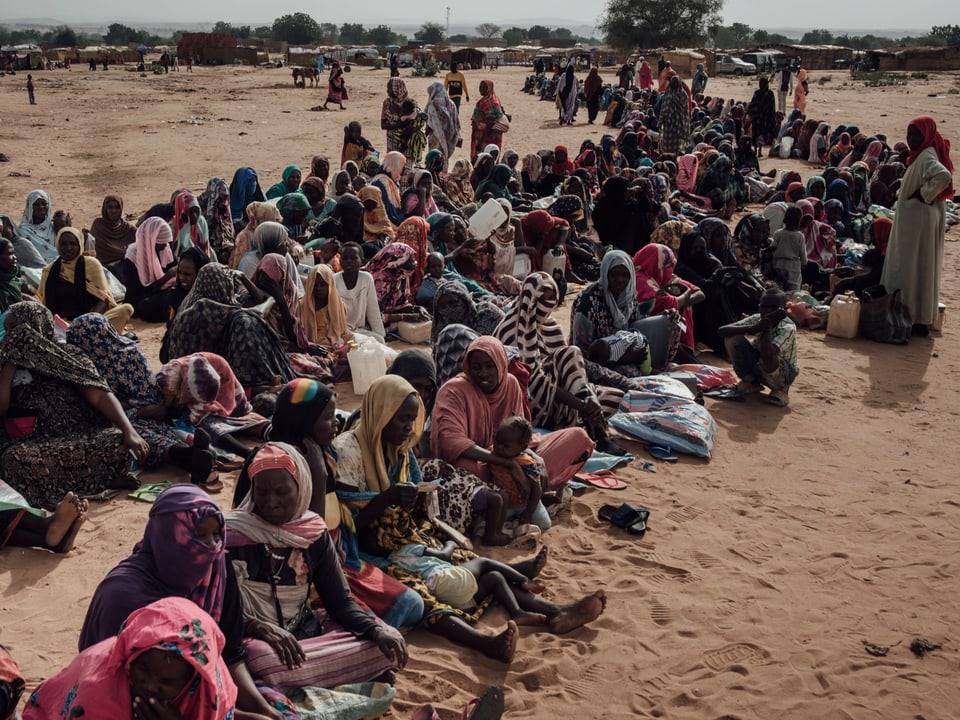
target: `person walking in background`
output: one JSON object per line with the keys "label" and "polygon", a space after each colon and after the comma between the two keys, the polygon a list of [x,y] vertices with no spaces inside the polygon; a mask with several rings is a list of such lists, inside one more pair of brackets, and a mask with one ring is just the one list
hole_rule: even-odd
{"label": "person walking in background", "polygon": [[791,66],[784,66],[775,74],[775,81],[777,84],[777,108],[780,113],[786,115],[786,100],[789,93],[791,93],[793,84]]}
{"label": "person walking in background", "polygon": [[470,102],[466,78],[461,71],[459,73],[458,64],[455,60],[450,63],[450,70],[446,75],[444,79],[444,88],[447,94],[459,111],[461,98],[465,97],[466,101]]}
{"label": "person walking in background", "polygon": [[27,86],[26,84],[28,94],[29,102],[32,106],[36,104],[35,97],[35,89],[31,73],[27,75],[27,81]]}
{"label": "person walking in background", "polygon": [[590,70],[583,86],[583,93],[586,99],[586,103],[588,115],[588,123],[593,124],[597,116],[599,111],[603,82],[596,65],[593,65]]}

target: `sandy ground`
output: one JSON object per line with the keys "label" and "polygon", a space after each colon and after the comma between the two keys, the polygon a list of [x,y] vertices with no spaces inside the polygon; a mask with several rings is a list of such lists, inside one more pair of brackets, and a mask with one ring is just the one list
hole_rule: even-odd
{"label": "sandy ground", "polygon": [[[400,677],[392,717],[408,717],[410,708],[430,700],[449,719],[487,683],[505,686],[509,718],[546,718],[590,714],[602,717],[871,719],[956,717],[960,602],[960,524],[956,523],[960,494],[951,478],[960,456],[954,437],[959,410],[956,317],[960,252],[947,242],[942,300],[949,308],[944,333],[897,348],[803,331],[800,346],[801,373],[786,412],[762,404],[707,401],[721,430],[712,462],[656,463],[656,474],[625,470],[626,491],[589,491],[545,538],[552,558],[544,574],[550,598],[564,603],[602,586],[610,597],[606,613],[590,626],[562,637],[523,631],[514,664],[506,667],[419,630],[408,635],[412,661]],[[24,75],[0,77],[0,148],[11,160],[0,166],[1,209],[19,219],[27,191],[39,186],[50,191],[54,208],[72,210],[75,225],[90,225],[108,191],[124,195],[127,213],[138,213],[182,185],[201,190],[213,173],[229,178],[240,165],[255,166],[266,188],[289,162],[306,167],[315,152],[339,159],[343,124],[359,118],[376,146],[384,145],[377,118],[388,72],[357,68],[346,77],[351,97],[345,112],[309,112],[325,98],[324,90],[295,90],[287,70],[224,68],[142,78],[118,68],[92,73],[78,69],[35,74],[38,105],[27,105]],[[149,506],[122,499],[94,507],[77,549],[67,557],[11,548],[0,552],[0,640],[16,654],[31,686],[70,661],[87,604],[99,580],[139,540]],[[841,72],[819,86],[813,73],[810,115],[901,138],[912,115],[931,113],[957,146],[960,115],[955,76],[937,75],[899,87],[871,89],[845,83]],[[600,138],[602,127],[556,128],[553,107],[520,93],[523,71],[502,69],[490,75],[514,121],[506,145],[524,152],[562,142],[576,149],[584,137]],[[640,541],[595,519],[600,504],[624,501],[651,508],[650,532]],[[710,91],[745,99],[752,82],[711,79]],[[921,660],[907,648],[917,636],[944,646]],[[138,327],[155,362],[160,330]],[[501,629],[506,616],[497,609],[481,620],[480,628]],[[424,102],[429,79],[409,79],[410,92]],[[865,653],[864,641],[892,647],[884,658]],[[468,72],[471,94],[486,72]],[[342,405],[357,403],[343,386]],[[507,549],[493,553],[501,559],[520,555]]]}

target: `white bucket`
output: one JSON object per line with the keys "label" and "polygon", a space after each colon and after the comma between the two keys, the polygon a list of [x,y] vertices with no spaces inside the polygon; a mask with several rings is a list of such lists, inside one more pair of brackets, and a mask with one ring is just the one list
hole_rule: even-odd
{"label": "white bucket", "polygon": [[347,357],[351,372],[354,394],[363,395],[374,380],[384,375],[386,370],[386,363],[385,348],[378,342],[365,342],[358,348],[349,350]]}
{"label": "white bucket", "polygon": [[508,218],[506,212],[497,200],[491,198],[481,206],[473,216],[469,219],[469,229],[474,238],[484,239],[489,238]]}

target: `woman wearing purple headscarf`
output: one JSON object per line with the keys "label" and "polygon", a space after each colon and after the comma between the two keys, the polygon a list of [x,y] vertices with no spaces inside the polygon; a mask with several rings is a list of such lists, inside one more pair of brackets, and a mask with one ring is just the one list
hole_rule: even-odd
{"label": "woman wearing purple headscarf", "polygon": [[81,651],[103,640],[115,636],[130,613],[165,597],[183,597],[193,601],[214,619],[227,639],[222,655],[238,688],[236,720],[255,714],[280,720],[282,716],[272,704],[283,697],[267,687],[259,691],[246,667],[243,642],[244,628],[240,598],[231,564],[226,561],[223,513],[204,491],[192,485],[175,485],[160,494],[151,508],[143,539],[134,547],[133,554],[108,573],[95,592],[83,624],[79,645]]}

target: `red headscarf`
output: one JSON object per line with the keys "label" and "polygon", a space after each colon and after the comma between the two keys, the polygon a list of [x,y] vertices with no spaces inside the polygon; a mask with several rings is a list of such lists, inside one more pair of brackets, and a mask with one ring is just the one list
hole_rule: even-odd
{"label": "red headscarf", "polygon": [[[909,122],[908,127],[912,126],[919,130],[923,138],[921,145],[915,150],[911,150],[906,162],[908,166],[914,162],[920,152],[931,146],[935,149],[939,162],[946,167],[952,176],[954,172],[954,167],[950,157],[950,142],[938,132],[936,121],[930,116],[918,116]],[[952,199],[954,195],[954,188],[952,178],[950,183],[937,198],[943,200]]]}
{"label": "red headscarf", "polygon": [[676,257],[671,248],[665,245],[655,243],[651,243],[640,249],[633,257],[633,264],[636,269],[637,291],[637,298],[639,302],[649,301],[655,298],[671,281],[676,263]]}

